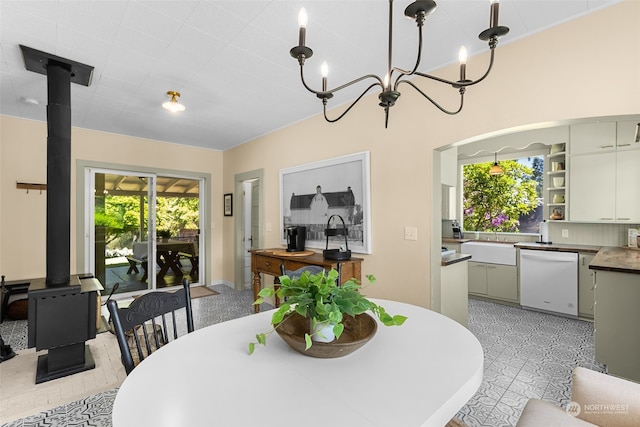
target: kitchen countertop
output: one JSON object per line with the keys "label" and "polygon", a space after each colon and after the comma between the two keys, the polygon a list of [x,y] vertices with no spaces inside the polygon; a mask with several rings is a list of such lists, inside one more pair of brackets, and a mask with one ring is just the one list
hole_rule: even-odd
{"label": "kitchen countertop", "polygon": [[523,249],[542,250],[547,251],[570,252],[577,252],[596,253],[600,250],[600,246],[585,245],[571,244],[562,244],[527,242],[520,242],[513,245],[517,248]]}
{"label": "kitchen countertop", "polygon": [[466,239],[448,238],[442,238],[442,242],[445,243],[463,243],[468,242],[474,240],[472,239]]}
{"label": "kitchen countertop", "polygon": [[621,247],[602,247],[589,265],[589,269],[607,271],[627,273],[638,274],[640,275],[640,250]]}
{"label": "kitchen countertop", "polygon": [[[516,248],[546,251],[591,253],[596,254],[589,265],[589,269],[637,274],[640,274],[640,249],[636,249],[621,247],[604,247],[591,245],[569,244],[550,244],[531,242],[505,242],[513,244]],[[456,253],[442,257],[441,266],[445,266],[472,259],[470,255]],[[443,238],[442,243],[462,243],[474,241],[474,239],[463,239]],[[483,239],[478,241],[486,242]]]}
{"label": "kitchen countertop", "polygon": [[458,253],[442,256],[441,265],[442,266],[446,266],[457,263],[470,260],[472,257],[471,255]]}

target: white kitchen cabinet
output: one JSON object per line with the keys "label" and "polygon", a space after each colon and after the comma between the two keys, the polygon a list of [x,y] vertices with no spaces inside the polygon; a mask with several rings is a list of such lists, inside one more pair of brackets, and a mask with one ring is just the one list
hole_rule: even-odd
{"label": "white kitchen cabinet", "polygon": [[631,150],[640,148],[640,143],[636,143],[635,140],[636,131],[638,123],[638,120],[634,120],[632,121],[623,121],[617,122],[616,147],[618,151]]}
{"label": "white kitchen cabinet", "polygon": [[468,328],[468,270],[467,261],[460,262],[441,267],[441,302],[440,313],[456,321],[462,325]]}
{"label": "white kitchen cabinet", "polygon": [[615,150],[616,144],[616,122],[598,122],[594,123],[579,124],[570,126],[570,155],[590,153],[598,153]]}
{"label": "white kitchen cabinet", "polygon": [[441,165],[441,183],[447,185],[451,187],[456,187],[458,184],[458,161],[457,157],[458,155],[458,151],[457,147],[453,147],[440,153]]}
{"label": "white kitchen cabinet", "polygon": [[595,275],[595,357],[598,362],[607,365],[608,373],[635,381],[640,381],[640,363],[638,363],[640,355],[640,310],[638,310],[638,301],[640,301],[640,275],[636,274],[596,270]]}
{"label": "white kitchen cabinet", "polygon": [[569,217],[570,221],[635,223],[640,221],[640,200],[638,193],[640,182],[640,150],[630,150],[577,156],[572,156],[571,160],[570,177],[571,186],[570,197],[570,213]]}
{"label": "white kitchen cabinet", "polygon": [[474,262],[469,262],[469,293],[483,296],[500,300],[504,300],[517,303],[519,300],[517,266]]}
{"label": "white kitchen cabinet", "polygon": [[640,222],[640,150],[633,150],[631,151],[618,151],[616,161],[616,220],[619,222],[629,222],[636,223]]}
{"label": "white kitchen cabinet", "polygon": [[616,169],[615,164],[616,152],[596,154],[578,156],[573,156],[571,160],[570,179],[571,183],[570,200],[570,211],[569,220],[574,221],[606,221],[613,222],[615,218],[615,189]]}
{"label": "white kitchen cabinet", "polygon": [[595,254],[579,253],[578,264],[578,313],[579,317],[584,318],[593,319],[594,315],[594,288],[595,284],[594,277],[594,271],[588,268],[589,264],[594,257]]}
{"label": "white kitchen cabinet", "polygon": [[457,188],[442,184],[442,219],[447,219],[452,220],[457,219],[456,189]]}

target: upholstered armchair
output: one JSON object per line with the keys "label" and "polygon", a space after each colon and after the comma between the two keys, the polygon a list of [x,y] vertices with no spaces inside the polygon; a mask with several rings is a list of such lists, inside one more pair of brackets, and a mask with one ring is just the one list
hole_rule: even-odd
{"label": "upholstered armchair", "polygon": [[576,367],[573,372],[571,403],[568,408],[562,408],[552,403],[536,399],[529,400],[522,413],[516,427],[540,427],[604,426],[611,427],[635,427],[640,426],[640,384],[604,374],[581,367]]}

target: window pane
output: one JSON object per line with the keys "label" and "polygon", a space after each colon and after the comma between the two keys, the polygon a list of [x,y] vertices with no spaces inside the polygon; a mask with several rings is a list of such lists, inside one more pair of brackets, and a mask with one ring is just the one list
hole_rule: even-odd
{"label": "window pane", "polygon": [[503,172],[501,175],[490,175],[489,172],[494,163],[490,162],[463,165],[463,226],[465,231],[494,232],[507,232],[538,233],[538,225],[543,219],[543,188],[544,156],[532,156],[511,160],[503,160],[498,163]]}

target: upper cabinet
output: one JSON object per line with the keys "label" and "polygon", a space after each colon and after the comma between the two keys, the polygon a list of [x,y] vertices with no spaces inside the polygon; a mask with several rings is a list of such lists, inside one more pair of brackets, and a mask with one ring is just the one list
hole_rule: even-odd
{"label": "upper cabinet", "polygon": [[594,123],[579,124],[570,126],[570,154],[574,155],[590,153],[597,153],[615,150],[616,144],[616,122],[598,122]]}
{"label": "upper cabinet", "polygon": [[442,193],[442,219],[457,219],[456,189],[458,176],[458,162],[457,157],[458,151],[456,146],[445,151],[441,152],[441,171]]}
{"label": "upper cabinet", "polygon": [[618,150],[627,150],[640,149],[640,142],[635,142],[636,134],[639,124],[639,120],[634,120],[632,121],[621,121],[617,122],[616,146]]}
{"label": "upper cabinet", "polygon": [[458,149],[454,147],[441,152],[441,183],[453,187],[457,186],[458,172],[458,161],[457,157],[458,153]]}
{"label": "upper cabinet", "polygon": [[596,222],[613,222],[616,218],[615,206],[616,198],[615,184],[616,180],[616,152],[578,156],[572,156],[570,172],[571,189],[570,194],[570,221]]}
{"label": "upper cabinet", "polygon": [[640,150],[634,150],[627,152],[617,152],[616,175],[616,221],[621,222],[625,222],[640,223]]}
{"label": "upper cabinet", "polygon": [[570,221],[633,223],[640,222],[640,199],[637,192],[640,187],[640,144],[634,142],[637,121],[622,121],[585,124],[571,126],[570,151],[571,155],[570,162]]}

